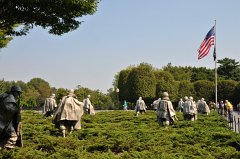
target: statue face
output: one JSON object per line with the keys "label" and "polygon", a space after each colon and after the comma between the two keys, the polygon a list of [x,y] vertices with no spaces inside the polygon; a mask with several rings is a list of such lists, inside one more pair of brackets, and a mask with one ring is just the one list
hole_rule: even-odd
{"label": "statue face", "polygon": [[20,96],[20,92],[13,92],[13,95],[16,100],[18,100]]}

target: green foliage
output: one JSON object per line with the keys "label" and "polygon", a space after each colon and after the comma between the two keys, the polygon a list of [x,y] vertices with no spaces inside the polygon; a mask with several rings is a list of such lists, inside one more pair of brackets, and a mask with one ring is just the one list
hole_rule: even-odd
{"label": "green foliage", "polygon": [[155,74],[156,82],[156,98],[162,97],[162,93],[164,92],[168,92],[172,100],[176,100],[178,91],[177,90],[177,85],[172,74],[167,71],[157,70],[153,73]]}
{"label": "green foliage", "polygon": [[[47,6],[45,1],[34,0],[28,1],[18,1],[0,0],[0,15],[1,19],[0,26],[1,30],[0,31],[0,48],[5,47],[8,42],[13,38],[8,36],[17,36],[26,35],[29,31],[31,29],[35,26],[40,26],[44,29],[48,29],[50,34],[61,35],[68,32],[72,31],[78,28],[82,22],[78,19],[86,15],[91,15],[95,13],[97,9],[97,6],[100,0],[62,0],[52,1],[54,0],[47,1]],[[19,27],[16,29],[17,25]]]}
{"label": "green foliage", "polygon": [[189,80],[190,82],[192,74],[191,67],[186,67],[176,66],[172,66],[172,64],[170,63],[168,63],[167,66],[163,67],[163,70],[166,71],[170,72],[173,76],[176,81]]}
{"label": "green foliage", "polygon": [[87,95],[91,94],[93,91],[87,88],[84,88],[82,87],[78,89],[75,91],[75,93],[80,101],[84,101],[82,100],[87,97]]}
{"label": "green foliage", "polygon": [[200,80],[193,83],[193,84],[195,92],[196,98],[201,99],[202,97],[207,101],[214,101],[215,97],[214,99],[215,95],[215,86],[214,82],[209,81],[205,80]]}
{"label": "green foliage", "polygon": [[40,95],[40,94],[33,86],[29,86],[24,90],[23,88],[23,92],[21,96],[21,100],[22,102],[21,101],[22,106],[32,107],[37,105],[37,100]]}
{"label": "green foliage", "polygon": [[195,98],[195,94],[193,85],[190,81],[182,80],[184,81],[179,81],[178,84],[178,99],[182,98],[186,96],[191,96]]}
{"label": "green foliage", "polygon": [[205,67],[198,67],[200,68],[193,67],[192,70],[191,82],[194,82],[200,80],[205,80],[214,81],[215,77],[215,73],[213,69],[208,69]]}
{"label": "green foliage", "polygon": [[56,91],[56,100],[58,104],[62,98],[68,94],[68,90],[67,90],[63,88],[58,88]]}
{"label": "green foliage", "polygon": [[236,62],[235,59],[224,58],[224,59],[219,60],[216,62],[220,64],[217,71],[219,75],[223,77],[227,80],[234,80],[239,81],[240,79],[240,66],[239,62]]}
{"label": "green foliage", "polygon": [[239,97],[240,91],[240,83],[239,81],[235,87],[233,95],[234,96],[233,103],[235,105],[237,105],[240,101],[240,95]]}
{"label": "green foliage", "polygon": [[[195,68],[197,67],[188,67],[174,66],[170,63],[162,69],[157,69],[153,68],[150,64],[143,63],[136,67],[132,66],[128,68],[121,71],[115,78],[118,77],[118,78],[114,80],[118,82],[116,86],[116,82],[114,86],[120,88],[119,96],[121,100],[126,100],[132,103],[136,101],[139,96],[146,97],[144,100],[148,99],[147,100],[148,103],[154,99],[161,97],[162,92],[166,91],[170,94],[171,99],[174,103],[184,96],[192,96],[196,99],[203,97],[208,101],[215,99],[214,95],[215,89],[214,84],[215,74],[214,70],[203,67]],[[230,89],[233,93],[229,93],[229,85],[222,84],[221,81],[227,77],[232,77],[230,78],[238,80],[238,62],[235,62],[235,60],[225,58],[225,59],[217,61],[220,63],[219,70],[223,74],[218,77],[218,79],[220,82],[220,86],[219,101],[228,98],[236,104],[239,100],[236,95],[240,93],[240,92],[237,88],[233,88],[234,84],[232,85]],[[146,84],[145,77],[149,79],[150,82],[151,78],[154,84],[156,79],[156,92],[154,98],[150,98],[145,95],[140,95],[141,88],[145,88]],[[148,71],[141,71],[141,67],[144,66]],[[153,70],[155,79],[150,75]],[[113,98],[117,95],[112,92]],[[153,88],[150,86],[149,90]]]}
{"label": "green foliage", "polygon": [[37,98],[37,103],[38,105],[42,105],[47,97],[49,97],[51,93],[51,89],[49,83],[46,81],[40,78],[34,78],[30,80],[27,84],[29,87],[33,87],[34,88],[38,91],[39,95]]}
{"label": "green foliage", "polygon": [[9,91],[10,91],[11,87],[14,85],[15,85],[16,82],[14,81],[5,81],[3,80],[5,79],[1,80],[1,93],[3,93]]}
{"label": "green foliage", "polygon": [[235,88],[237,84],[237,82],[232,80],[221,80],[223,81],[219,81],[218,84],[218,98],[219,100],[223,100],[223,101],[225,100],[234,101],[235,97],[234,98],[234,93],[237,93],[233,91],[235,91]]}
{"label": "green foliage", "polygon": [[0,94],[4,93],[4,85],[5,87],[4,83],[4,79],[0,80]]}
{"label": "green foliage", "polygon": [[91,95],[91,99],[90,97],[91,102],[95,109],[111,109],[113,107],[113,103],[111,97],[103,93],[98,90],[94,91],[95,90],[91,90],[87,88],[80,87],[79,89],[75,90],[75,93],[79,101],[84,101],[82,100],[88,96],[86,95]]}
{"label": "green foliage", "polygon": [[0,48],[2,48],[6,47],[9,42],[13,39],[11,36],[7,35],[8,30],[7,32],[7,30],[0,29]]}
{"label": "green foliage", "polygon": [[127,84],[128,80],[128,75],[130,74],[131,70],[124,70],[120,71],[118,83],[118,87],[121,92],[120,94],[119,92],[119,99],[120,101],[127,100],[128,102],[130,94],[129,93],[129,86],[127,85],[128,83]]}
{"label": "green foliage", "polygon": [[19,32],[12,30],[9,31],[9,34],[13,34],[19,35],[26,34],[28,30],[35,26],[41,26],[45,29],[46,28],[50,28],[49,33],[60,35],[67,32],[77,29],[81,23],[81,22],[76,19],[85,15],[91,14],[95,13],[97,6],[99,2],[98,0],[70,0],[66,1],[62,0],[54,1],[48,1],[48,5],[45,4],[45,1],[31,0],[33,1],[24,1],[18,2],[12,1],[10,2],[6,0],[0,0],[0,12],[1,20],[0,27],[6,29],[4,28],[10,29],[16,24],[20,24],[24,26],[23,29]]}
{"label": "green foliage", "polygon": [[141,63],[139,66],[132,69],[128,76],[128,80],[127,84],[129,91],[129,101],[131,102],[135,102],[140,96],[144,99],[146,103],[150,103],[151,100],[155,97],[156,85],[156,81],[153,69],[151,65],[145,63]]}
{"label": "green foliage", "polygon": [[[56,100],[58,104],[64,95],[65,96],[68,94],[69,90],[62,88],[58,88],[58,89],[50,87],[49,83],[44,80],[40,78],[32,78],[27,84],[21,81],[16,81],[18,82],[12,81],[10,82],[2,80],[0,82],[0,93],[2,93],[10,90],[10,88],[14,85],[19,85],[22,89],[23,92],[21,96],[21,103],[20,101],[21,106],[25,107],[29,107],[40,106],[44,103],[45,99],[50,96],[51,92],[56,94]],[[101,92],[98,90],[91,90],[87,88],[79,87],[75,92],[75,93],[80,101],[84,101],[82,100],[89,94],[92,96],[91,99],[93,106],[98,109],[113,109],[113,103],[111,98],[109,94],[105,94]]]}
{"label": "green foliage", "polygon": [[22,120],[23,124],[23,135],[24,147],[11,150],[3,150],[0,154],[0,158],[6,158],[23,159],[31,158],[35,159],[46,158],[72,158],[76,159],[81,158],[85,159],[98,158],[102,159],[123,158],[174,158],[190,159],[195,158],[223,159],[228,158],[239,158],[240,154],[239,150],[240,144],[240,135],[231,131],[227,126],[227,121],[215,112],[212,112],[209,116],[203,115],[199,115],[197,121],[193,122],[183,120],[182,113],[177,114],[179,120],[174,125],[164,128],[159,125],[156,120],[156,115],[154,111],[149,111],[145,114],[135,118],[133,111],[120,111],[98,112],[95,116],[89,115],[84,115],[82,119],[82,129],[71,134],[67,134],[67,138],[62,138],[59,132],[51,122],[51,118],[46,118],[36,112],[30,111],[24,111]]}

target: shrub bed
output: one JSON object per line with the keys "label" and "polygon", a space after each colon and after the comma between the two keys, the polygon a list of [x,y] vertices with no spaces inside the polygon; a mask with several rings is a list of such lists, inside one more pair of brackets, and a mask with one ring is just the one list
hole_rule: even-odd
{"label": "shrub bed", "polygon": [[64,158],[93,158],[97,159],[118,158],[167,158],[165,159],[174,158],[197,158],[201,159],[204,158],[213,159],[240,158],[240,135],[230,130],[227,126],[227,121],[220,116],[216,112],[212,112],[209,116],[202,115],[198,115],[198,120],[194,122],[184,121],[181,112],[177,114],[179,120],[173,125],[166,128],[161,127],[157,122],[155,112],[149,110],[146,114],[135,117],[133,111],[118,111],[98,112],[95,116],[89,115],[84,115],[82,119],[82,129],[71,134],[67,134],[67,138],[62,138],[61,135],[51,122],[51,117],[47,118],[34,111],[27,110],[22,112],[23,133],[24,147],[11,150],[1,150],[0,158],[28,159],[51,158],[55,158],[59,159]]}

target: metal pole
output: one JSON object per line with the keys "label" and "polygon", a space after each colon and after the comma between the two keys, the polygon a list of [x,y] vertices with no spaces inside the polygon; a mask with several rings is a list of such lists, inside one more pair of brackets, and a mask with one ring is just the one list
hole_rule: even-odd
{"label": "metal pole", "polygon": [[117,93],[118,103],[118,110],[120,110],[119,105],[120,105],[119,102],[119,92]]}
{"label": "metal pole", "polygon": [[117,108],[119,111],[119,105],[120,107],[119,100],[119,88],[116,88],[117,98]]}
{"label": "metal pole", "polygon": [[239,128],[239,117],[238,120],[238,134],[240,129]]}
{"label": "metal pole", "polygon": [[237,132],[236,127],[236,120],[234,115],[234,120],[235,128],[235,132]]}
{"label": "metal pole", "polygon": [[216,57],[215,60],[215,103],[217,106],[217,100],[218,102],[217,97],[217,62],[216,49],[216,19],[215,21],[215,37],[214,44],[215,42],[214,46],[215,56]]}

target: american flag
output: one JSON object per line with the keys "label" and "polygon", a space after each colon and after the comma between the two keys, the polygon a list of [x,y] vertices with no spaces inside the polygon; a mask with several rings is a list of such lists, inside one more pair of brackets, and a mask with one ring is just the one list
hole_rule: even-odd
{"label": "american flag", "polygon": [[201,44],[199,49],[198,50],[198,60],[199,60],[204,57],[208,54],[212,45],[214,45],[215,39],[215,26],[213,26],[210,31],[209,31]]}

